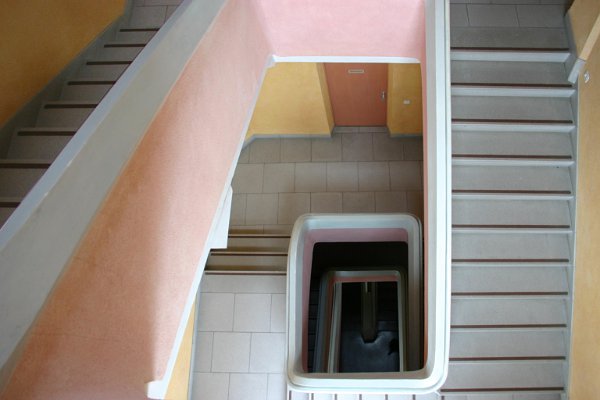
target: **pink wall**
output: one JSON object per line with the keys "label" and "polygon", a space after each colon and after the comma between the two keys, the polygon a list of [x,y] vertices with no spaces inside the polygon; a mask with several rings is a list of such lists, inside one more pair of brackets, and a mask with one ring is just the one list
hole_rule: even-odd
{"label": "pink wall", "polygon": [[424,58],[424,11],[422,3],[412,0],[386,0],[371,3],[367,10],[359,0],[330,1],[229,0],[216,23],[203,39],[96,218],[34,327],[13,375],[0,399],[145,399],[145,384],[163,376],[195,271],[208,235],[237,147],[244,135],[244,125],[250,115],[266,59],[273,53],[280,55],[398,56]]}

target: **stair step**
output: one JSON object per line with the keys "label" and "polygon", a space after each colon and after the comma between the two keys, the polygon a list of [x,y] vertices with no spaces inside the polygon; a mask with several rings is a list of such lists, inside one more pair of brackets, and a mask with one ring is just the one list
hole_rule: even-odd
{"label": "stair step", "polygon": [[0,163],[0,197],[24,197],[46,171],[50,164],[48,161],[29,160],[2,160]]}
{"label": "stair step", "polygon": [[122,28],[117,32],[116,39],[117,43],[142,43],[147,44],[154,36],[158,32],[158,28]]}
{"label": "stair step", "polygon": [[520,85],[514,84],[466,84],[452,83],[451,88],[452,96],[467,96],[490,97],[540,97],[569,98],[574,95],[575,89],[569,86],[547,85],[528,85],[524,84]]}
{"label": "stair step", "polygon": [[55,131],[52,131],[47,128],[42,128],[38,131],[34,131],[29,128],[26,130],[19,130],[11,142],[7,155],[9,158],[38,159],[54,160],[71,139],[75,132],[59,128]]}
{"label": "stair step", "polygon": [[452,169],[453,185],[453,192],[514,193],[539,193],[566,194],[571,192],[571,180],[568,168],[549,166],[472,166],[455,165]]}
{"label": "stair step", "polygon": [[[566,58],[558,62],[533,62],[497,61],[453,60],[451,64],[451,82],[454,84],[476,84],[480,85],[485,84],[508,84],[513,85],[517,84],[536,85],[555,85],[571,87],[572,86],[566,79],[567,76],[564,65]],[[486,53],[484,54],[478,54],[479,58],[492,57],[492,54]],[[451,57],[460,57],[462,54],[453,52]],[[466,53],[461,57],[467,57]],[[535,56],[535,53],[530,56]]]}
{"label": "stair step", "polygon": [[[102,61],[89,61],[78,71],[76,79],[85,80],[97,80],[112,81],[116,82],[118,79],[131,63],[130,61],[125,61],[117,63],[119,61],[112,61],[117,64],[102,64]],[[110,61],[106,61],[105,63],[112,62]]]}
{"label": "stair step", "polygon": [[507,166],[520,167],[535,166],[558,167],[569,167],[575,163],[569,156],[553,155],[542,156],[532,155],[508,155],[486,154],[466,154],[458,153],[453,155],[452,162],[454,166]]}
{"label": "stair step", "polygon": [[114,45],[105,46],[99,49],[98,50],[94,59],[97,62],[101,61],[112,62],[116,60],[129,62],[133,61],[142,50],[144,46],[126,46],[124,45],[118,46],[119,43],[114,43]]}
{"label": "stair step", "polygon": [[76,79],[68,82],[63,89],[61,99],[69,101],[77,101],[100,102],[112,87],[117,82],[113,80],[85,79]]}
{"label": "stair step", "polygon": [[276,234],[229,234],[228,241],[228,250],[241,250],[264,251],[273,251],[286,252],[289,246],[290,235]]}
{"label": "stair step", "polygon": [[481,47],[464,47],[452,46],[450,56],[453,64],[457,61],[474,61],[491,62],[548,63],[564,63],[569,59],[570,51],[568,47],[548,48],[533,48],[521,47],[503,48]]}
{"label": "stair step", "polygon": [[457,231],[453,232],[452,254],[453,262],[469,262],[473,263],[490,262],[542,262],[546,261],[561,262],[569,262],[570,256],[570,249],[569,234],[561,232],[557,233],[535,232],[516,233],[510,232],[506,233],[490,232],[483,230],[472,232],[463,232]]}
{"label": "stair step", "polygon": [[501,132],[517,132],[528,133],[533,132],[542,133],[569,133],[575,130],[575,124],[571,121],[517,121],[495,120],[483,120],[475,118],[467,119],[463,119],[452,118],[452,131]]}
{"label": "stair step", "polygon": [[528,295],[566,295],[569,291],[566,268],[558,268],[487,266],[479,265],[477,266],[452,266],[452,295],[482,295],[507,295],[511,294]]}
{"label": "stair step", "polygon": [[481,96],[452,96],[452,120],[480,120],[487,121],[492,120],[514,122],[540,121],[547,122],[573,122],[570,99],[568,98],[546,97],[517,97],[501,96],[497,97]]}
{"label": "stair step", "polygon": [[467,296],[463,297],[453,296],[451,303],[451,328],[510,328],[514,329],[521,328],[551,327],[555,328],[566,327],[567,319],[565,298],[558,296],[539,296],[471,297]]}
{"label": "stair step", "polygon": [[487,329],[452,329],[450,336],[450,361],[481,361],[508,358],[515,360],[526,358],[542,358],[564,359],[566,352],[566,340],[564,330],[543,328],[539,329]]}
{"label": "stair step", "polygon": [[508,226],[512,225],[531,226],[553,226],[570,227],[570,209],[567,201],[553,200],[493,200],[471,199],[455,199],[452,203],[452,217],[453,225],[497,225]]}
{"label": "stair step", "polygon": [[490,394],[521,392],[555,392],[564,390],[564,379],[563,374],[564,362],[560,360],[542,360],[538,361],[523,361],[463,362],[451,362],[447,379],[441,390],[442,394],[453,393],[473,393],[478,392]]}
{"label": "stair step", "polygon": [[454,130],[452,134],[452,152],[456,155],[464,155],[477,156],[482,155],[505,156],[510,157],[514,156],[525,157],[542,157],[568,159],[572,159],[572,147],[570,137],[564,133],[548,132],[514,132],[466,131]]}
{"label": "stair step", "polygon": [[1,228],[21,202],[23,197],[0,197],[0,228]]}
{"label": "stair step", "polygon": [[45,103],[39,113],[37,121],[37,126],[46,127],[81,126],[93,111],[98,104],[95,102],[88,102],[78,101],[74,102],[68,101],[57,101]]}
{"label": "stair step", "polygon": [[525,48],[542,49],[568,49],[569,44],[567,34],[565,28],[537,28],[499,27],[452,27],[450,34],[450,39],[451,47],[470,48],[475,48],[479,49],[486,48],[521,49]]}
{"label": "stair step", "polygon": [[287,252],[273,251],[263,251],[259,252],[247,251],[213,250],[209,256],[206,266],[205,271],[213,271],[217,270],[224,271],[255,271],[253,272],[264,271],[281,272],[287,270]]}

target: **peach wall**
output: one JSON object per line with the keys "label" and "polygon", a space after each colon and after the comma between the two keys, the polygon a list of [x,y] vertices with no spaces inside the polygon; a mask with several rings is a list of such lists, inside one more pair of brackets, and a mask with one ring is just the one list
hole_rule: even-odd
{"label": "peach wall", "polygon": [[0,16],[0,38],[4,38],[0,47],[0,58],[2,66],[2,79],[0,79],[0,127],[39,92],[111,23],[123,13],[126,0],[106,0],[101,2],[94,0],[34,0],[30,1],[2,1]]}
{"label": "peach wall", "polygon": [[145,384],[162,378],[172,349],[187,297],[217,209],[250,118],[266,62],[270,55],[329,56],[382,56],[424,58],[424,3],[411,0],[384,0],[367,6],[360,0],[284,2],[277,0],[229,0],[199,45],[92,224],[34,326],[24,346],[22,355],[1,399],[145,399]]}

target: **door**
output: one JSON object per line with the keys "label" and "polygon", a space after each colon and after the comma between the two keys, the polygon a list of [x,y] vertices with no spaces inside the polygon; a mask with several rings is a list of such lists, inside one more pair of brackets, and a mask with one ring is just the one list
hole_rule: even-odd
{"label": "door", "polygon": [[385,126],[387,110],[387,86],[388,68],[387,64],[330,63],[325,65],[325,69],[331,102],[336,126]]}

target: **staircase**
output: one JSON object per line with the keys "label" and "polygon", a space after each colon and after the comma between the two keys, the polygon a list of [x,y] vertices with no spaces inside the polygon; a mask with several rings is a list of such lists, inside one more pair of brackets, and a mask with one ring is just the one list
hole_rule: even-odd
{"label": "staircase", "polygon": [[36,119],[28,126],[17,129],[13,134],[6,157],[0,160],[0,227],[4,224],[22,200],[41,177],[85,121],[127,68],[160,28],[176,6],[166,6],[133,6],[130,17],[117,32],[113,40],[103,44],[92,58],[86,60],[74,76],[66,80],[59,99],[48,99],[41,107]]}

